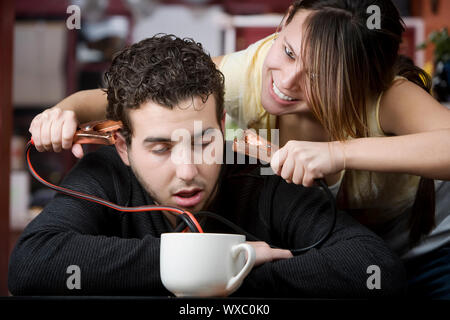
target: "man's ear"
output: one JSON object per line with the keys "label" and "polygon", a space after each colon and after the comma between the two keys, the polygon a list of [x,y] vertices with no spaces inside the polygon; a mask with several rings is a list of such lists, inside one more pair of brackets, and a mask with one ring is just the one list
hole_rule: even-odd
{"label": "man's ear", "polygon": [[115,135],[115,147],[118,153],[125,165],[130,166],[128,155],[128,146],[124,137],[118,132],[116,132]]}

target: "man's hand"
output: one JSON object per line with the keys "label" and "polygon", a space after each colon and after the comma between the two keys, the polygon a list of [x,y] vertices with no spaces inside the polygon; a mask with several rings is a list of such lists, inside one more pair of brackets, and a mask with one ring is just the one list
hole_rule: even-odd
{"label": "man's hand", "polygon": [[260,241],[247,241],[248,244],[252,245],[255,250],[256,259],[255,263],[255,267],[267,262],[270,262],[276,260],[285,259],[293,257],[291,251],[283,249],[275,249],[270,247],[266,242]]}

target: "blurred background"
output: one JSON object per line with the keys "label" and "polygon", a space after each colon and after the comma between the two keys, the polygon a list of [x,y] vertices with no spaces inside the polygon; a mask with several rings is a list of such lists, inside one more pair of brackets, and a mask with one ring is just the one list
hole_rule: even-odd
{"label": "blurred background", "polygon": [[[7,268],[9,254],[23,229],[53,196],[53,191],[47,189],[31,178],[26,168],[23,150],[29,138],[28,127],[34,116],[76,91],[102,87],[102,77],[115,52],[128,45],[158,33],[172,33],[181,37],[190,37],[201,43],[211,56],[217,56],[246,48],[250,44],[274,32],[292,0],[55,0],[19,0],[15,1],[1,0],[0,5],[0,163],[0,207],[0,295],[7,295]],[[434,96],[448,107],[450,99],[450,39],[447,31],[450,13],[450,0],[396,0],[395,2],[404,18],[407,28],[404,37],[401,51],[433,76]],[[69,152],[33,154],[33,164],[48,181],[57,184],[77,160]]]}

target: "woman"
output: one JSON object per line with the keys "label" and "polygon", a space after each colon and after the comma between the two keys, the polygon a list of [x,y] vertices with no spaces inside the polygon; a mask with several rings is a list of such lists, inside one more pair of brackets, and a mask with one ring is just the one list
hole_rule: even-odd
{"label": "woman", "polygon": [[[290,8],[280,32],[251,45],[247,50],[214,59],[225,76],[226,95],[225,100],[228,114],[243,126],[268,129],[279,128],[281,149],[274,155],[271,165],[274,171],[289,182],[311,186],[316,178],[325,178],[336,195],[341,207],[353,213],[354,217],[377,232],[404,258],[415,258],[408,268],[413,286],[433,297],[450,296],[449,260],[450,225],[448,196],[450,191],[447,183],[436,183],[436,195],[432,179],[450,180],[450,111],[443,107],[428,94],[430,86],[428,78],[423,72],[398,56],[398,50],[404,28],[397,10],[390,0],[306,0],[295,2]],[[106,98],[101,90],[91,90],[74,94],[35,118],[29,127],[39,151],[69,149],[78,122],[105,118]],[[367,28],[367,8],[373,4],[380,8],[381,29]],[[439,278],[440,291],[428,289],[427,277]],[[73,153],[81,157],[81,147],[73,146]],[[430,269],[428,264],[436,261],[441,263]],[[424,273],[421,268],[428,268],[433,274]],[[425,277],[424,283],[418,281]]]}

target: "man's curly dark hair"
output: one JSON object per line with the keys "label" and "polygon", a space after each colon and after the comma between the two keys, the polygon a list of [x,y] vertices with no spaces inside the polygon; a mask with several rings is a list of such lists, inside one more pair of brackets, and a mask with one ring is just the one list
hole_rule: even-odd
{"label": "man's curly dark hair", "polygon": [[202,45],[189,38],[182,39],[172,35],[159,34],[150,38],[143,40],[124,49],[115,56],[109,69],[105,74],[105,80],[108,103],[107,112],[107,118],[122,121],[123,125],[122,134],[129,146],[131,142],[132,128],[128,115],[129,109],[137,109],[144,103],[151,101],[169,108],[173,108],[185,100],[200,96],[204,103],[212,93],[215,99],[217,118],[219,125],[223,115],[224,101],[224,76],[216,67],[210,56],[203,50]]}

